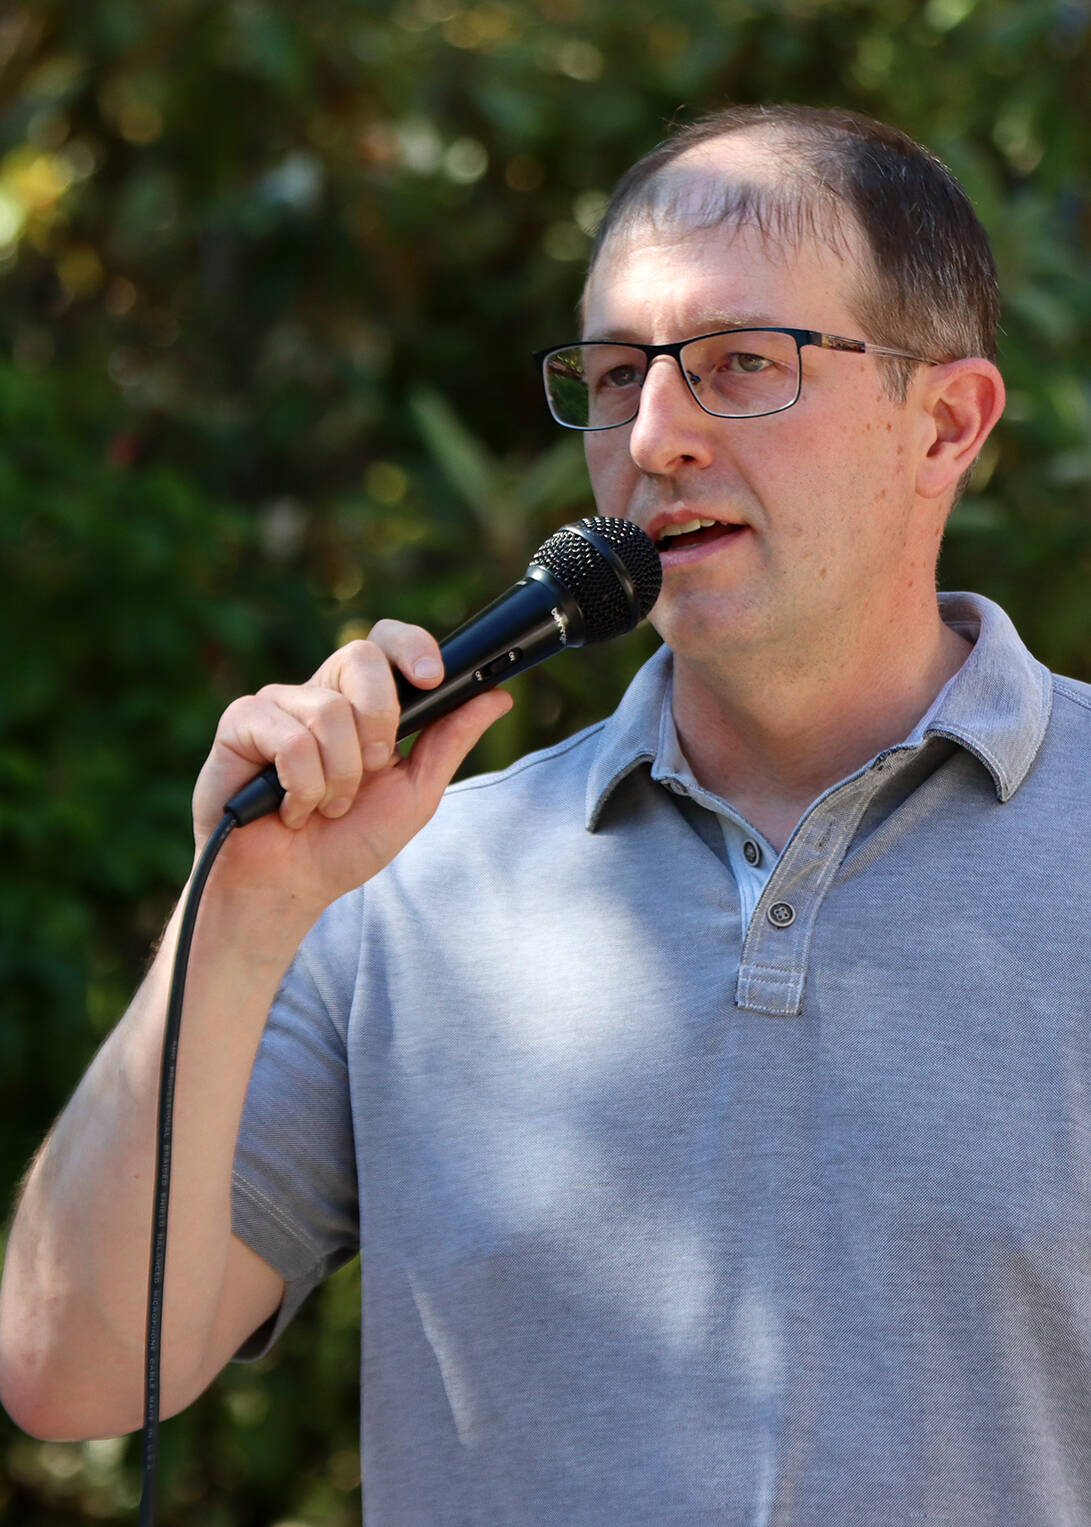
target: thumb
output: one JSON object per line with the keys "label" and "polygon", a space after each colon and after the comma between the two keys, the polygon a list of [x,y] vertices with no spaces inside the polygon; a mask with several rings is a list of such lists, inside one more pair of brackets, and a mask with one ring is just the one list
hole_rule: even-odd
{"label": "thumb", "polygon": [[500,688],[475,697],[457,709],[426,727],[415,742],[408,760],[408,767],[416,789],[437,802],[463,761],[488,728],[509,711],[514,703],[510,694]]}

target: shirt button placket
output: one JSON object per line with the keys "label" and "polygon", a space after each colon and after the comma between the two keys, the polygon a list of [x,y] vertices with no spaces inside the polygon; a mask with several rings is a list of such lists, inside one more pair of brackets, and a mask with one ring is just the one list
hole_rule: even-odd
{"label": "shirt button placket", "polygon": [[752,921],[745,938],[736,987],[736,1006],[753,1011],[785,1016],[801,1014],[812,930],[827,892],[876,782],[869,779],[848,781],[810,811],[779,857],[770,881],[771,895],[762,917]]}

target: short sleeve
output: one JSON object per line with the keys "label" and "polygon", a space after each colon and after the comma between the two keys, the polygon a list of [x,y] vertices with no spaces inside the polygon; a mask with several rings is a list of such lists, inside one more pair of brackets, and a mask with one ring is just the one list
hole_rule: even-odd
{"label": "short sleeve", "polygon": [[255,1359],[268,1349],[315,1286],[358,1251],[359,1228],[357,1178],[345,1039],[358,959],[358,919],[347,899],[328,910],[299,950],[273,1003],[251,1076],[235,1154],[232,1208],[234,1232],[286,1279],[285,1295],[277,1315],[250,1338],[236,1356]]}

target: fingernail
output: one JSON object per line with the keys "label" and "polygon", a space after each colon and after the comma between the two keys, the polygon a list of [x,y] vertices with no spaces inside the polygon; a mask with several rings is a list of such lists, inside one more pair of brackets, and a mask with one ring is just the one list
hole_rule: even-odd
{"label": "fingernail", "polygon": [[426,657],[418,660],[413,664],[413,676],[417,679],[425,681],[438,679],[442,673],[442,664],[435,658]]}
{"label": "fingernail", "polygon": [[365,768],[371,771],[375,771],[385,767],[390,758],[390,750],[384,743],[374,742],[364,747],[363,760]]}
{"label": "fingernail", "polygon": [[351,805],[351,801],[347,798],[338,798],[328,803],[324,809],[324,814],[329,818],[337,818],[343,816],[349,809]]}

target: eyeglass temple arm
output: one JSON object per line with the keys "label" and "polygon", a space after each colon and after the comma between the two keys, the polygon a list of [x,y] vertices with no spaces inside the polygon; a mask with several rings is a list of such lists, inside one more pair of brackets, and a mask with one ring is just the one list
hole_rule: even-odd
{"label": "eyeglass temple arm", "polygon": [[897,358],[904,358],[932,365],[940,363],[930,358],[873,343],[811,330],[811,342],[822,348],[855,353],[865,353]]}

